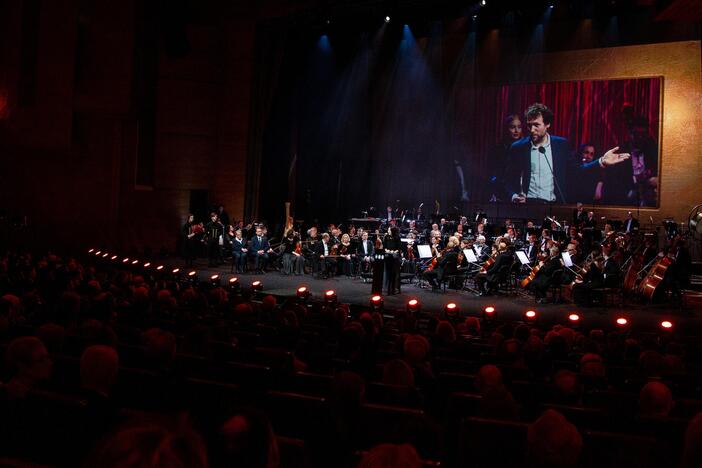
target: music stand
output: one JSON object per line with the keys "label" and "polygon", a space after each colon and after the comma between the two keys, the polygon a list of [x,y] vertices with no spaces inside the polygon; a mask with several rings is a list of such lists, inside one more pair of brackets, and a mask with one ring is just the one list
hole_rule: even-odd
{"label": "music stand", "polygon": [[432,258],[431,246],[427,244],[423,244],[425,245],[419,245],[417,246],[420,259],[425,259]]}
{"label": "music stand", "polygon": [[530,261],[527,255],[524,251],[516,251],[516,255],[522,265],[530,265]]}

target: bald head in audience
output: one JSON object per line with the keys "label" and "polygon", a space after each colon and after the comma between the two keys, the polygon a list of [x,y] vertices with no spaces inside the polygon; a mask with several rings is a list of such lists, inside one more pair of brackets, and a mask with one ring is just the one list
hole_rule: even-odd
{"label": "bald head in audience", "polygon": [[673,400],[671,391],[665,384],[658,382],[648,382],[642,389],[639,396],[639,405],[640,415],[644,417],[650,417],[659,418],[668,416],[673,406]]}

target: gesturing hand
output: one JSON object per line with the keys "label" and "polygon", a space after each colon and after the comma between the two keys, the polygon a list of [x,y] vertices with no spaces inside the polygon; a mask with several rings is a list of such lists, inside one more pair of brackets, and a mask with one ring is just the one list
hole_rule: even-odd
{"label": "gesturing hand", "polygon": [[630,153],[615,153],[619,150],[618,146],[611,149],[605,153],[601,160],[603,166],[609,166],[618,164],[630,158]]}

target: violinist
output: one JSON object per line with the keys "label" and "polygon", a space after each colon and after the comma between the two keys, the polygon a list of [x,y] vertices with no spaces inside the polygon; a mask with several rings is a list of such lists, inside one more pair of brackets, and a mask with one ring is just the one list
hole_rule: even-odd
{"label": "violinist", "polygon": [[544,253],[548,253],[552,244],[552,242],[550,232],[548,229],[542,229],[542,234],[539,243],[540,247],[540,251]]}
{"label": "violinist", "polygon": [[485,262],[490,255],[489,249],[486,245],[486,240],[485,236],[481,235],[476,235],[475,241],[473,245],[473,249],[479,262]]}
{"label": "violinist", "polygon": [[216,213],[212,212],[210,215],[211,220],[205,227],[209,263],[209,267],[218,266],[222,258],[220,238],[223,238],[225,226],[220,222]]}
{"label": "violinist", "polygon": [[282,254],[283,268],[282,273],[285,275],[302,275],[304,272],[304,256],[302,255],[301,242],[299,236],[293,229],[289,229],[287,232],[283,241],[283,256]]}
{"label": "violinist", "polygon": [[454,274],[457,270],[458,250],[458,239],[453,236],[449,238],[445,251],[436,256],[437,260],[435,267],[430,270],[423,273],[423,278],[429,282],[433,290],[438,290],[440,283],[446,275]]}
{"label": "violinist", "polygon": [[321,242],[317,242],[317,248],[316,255],[319,260],[319,273],[321,277],[325,279],[328,278],[329,274],[335,272],[337,268],[337,261],[336,246],[330,242],[330,237],[328,233],[323,233]]}
{"label": "violinist", "polygon": [[528,283],[527,288],[534,292],[536,299],[538,303],[544,303],[547,290],[554,282],[559,280],[559,275],[554,274],[559,270],[562,270],[563,264],[559,256],[560,251],[558,247],[554,245],[549,249],[547,258],[539,263],[539,269],[533,280]]}
{"label": "violinist", "polygon": [[347,276],[351,276],[352,272],[352,255],[354,254],[352,250],[351,241],[350,237],[348,233],[344,233],[341,237],[340,242],[338,246],[338,263],[341,273]]}
{"label": "violinist", "polygon": [[602,244],[602,252],[604,260],[602,269],[603,271],[604,287],[611,288],[618,287],[620,286],[621,276],[620,265],[614,257],[615,249],[613,242],[606,242]]}
{"label": "violinist", "polygon": [[530,265],[534,265],[536,263],[538,252],[539,254],[540,247],[537,241],[537,234],[531,233],[528,238],[528,243],[523,249],[527,256],[530,261]]}
{"label": "violinist", "polygon": [[401,255],[402,244],[398,227],[390,227],[383,243],[385,254],[385,278],[387,290],[387,295],[400,294],[400,277]]}
{"label": "violinist", "polygon": [[497,246],[495,262],[487,267],[486,271],[478,273],[475,278],[475,283],[478,288],[481,296],[491,295],[494,289],[496,289],[501,280],[505,280],[504,276],[508,274],[513,263],[514,257],[508,248],[508,243],[504,242],[499,242]]}
{"label": "violinist", "polygon": [[404,258],[403,265],[406,271],[413,273],[415,272],[416,263],[419,257],[417,246],[415,240],[415,235],[411,232],[407,234],[408,242],[404,245],[402,254]]}
{"label": "violinist", "polygon": [[356,257],[360,264],[360,271],[365,272],[369,271],[374,253],[374,247],[372,242],[368,238],[368,232],[363,231],[361,235],[361,241],[358,246],[356,252]]}
{"label": "violinist", "polygon": [[197,226],[194,222],[194,214],[189,214],[186,222],[181,229],[181,235],[183,251],[183,255],[186,262],[186,266],[193,266],[193,261],[196,255],[198,242]]}

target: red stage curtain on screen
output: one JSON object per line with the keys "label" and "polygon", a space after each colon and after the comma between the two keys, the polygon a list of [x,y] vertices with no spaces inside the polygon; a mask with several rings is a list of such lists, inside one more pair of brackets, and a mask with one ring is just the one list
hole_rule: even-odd
{"label": "red stage curtain on screen", "polygon": [[576,81],[533,84],[513,84],[482,88],[474,95],[483,131],[471,132],[474,154],[487,155],[490,148],[499,141],[503,118],[514,113],[523,116],[525,109],[534,102],[540,102],[551,108],[555,114],[550,133],[567,138],[575,151],[580,144],[589,142],[594,144],[599,155],[626,140],[626,116],[621,112],[625,102],[633,105],[633,115],[647,117],[651,135],[658,141],[659,118],[662,78],[649,78],[591,81]]}

